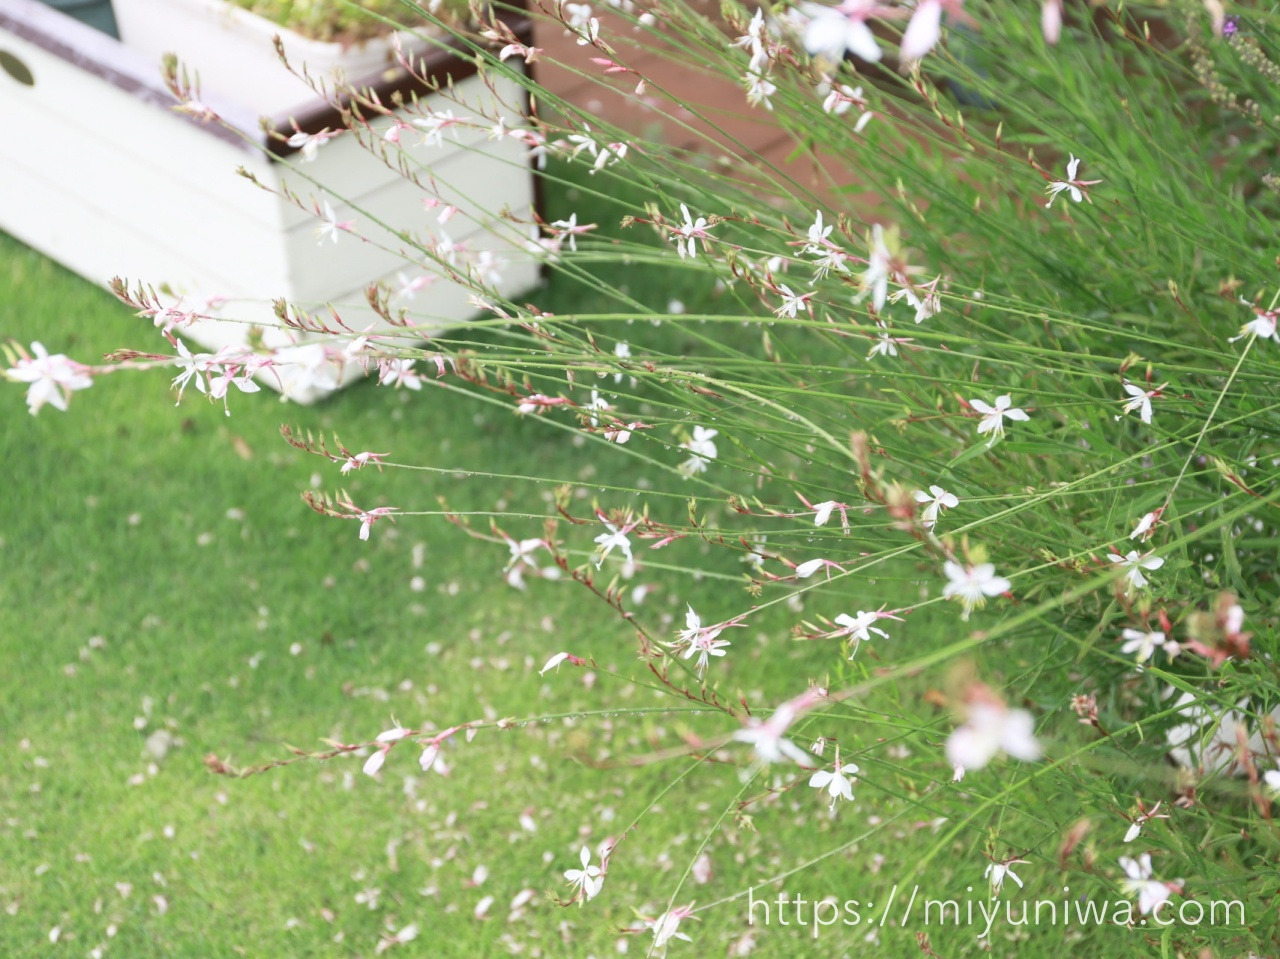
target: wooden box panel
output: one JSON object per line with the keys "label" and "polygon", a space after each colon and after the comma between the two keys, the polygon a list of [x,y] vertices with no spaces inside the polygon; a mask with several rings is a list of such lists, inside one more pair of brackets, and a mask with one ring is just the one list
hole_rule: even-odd
{"label": "wooden box panel", "polygon": [[[0,71],[0,111],[8,130],[0,139],[0,227],[98,285],[115,276],[171,287],[193,305],[209,297],[226,297],[225,322],[199,324],[183,333],[209,350],[243,340],[253,324],[271,321],[271,300],[280,297],[310,309],[333,302],[349,325],[360,329],[375,321],[362,292],[370,282],[421,272],[395,255],[405,243],[370,220],[426,238],[439,229],[420,189],[401,178],[345,134],[322,146],[311,163],[261,130],[253,113],[240,105],[204,98],[239,131],[197,122],[175,111],[154,64],[113,40],[33,0],[0,0],[0,50],[24,64],[34,81],[29,85]],[[522,143],[510,137],[488,139],[484,130],[460,130],[459,143],[447,136],[444,147],[411,146],[445,204],[463,197],[476,218],[458,215],[444,227],[453,241],[503,256],[501,293],[516,297],[538,282],[539,270],[500,211],[528,212],[535,202],[533,183]],[[344,234],[338,244],[317,242],[315,218],[235,174],[241,166],[273,189],[285,184],[304,199],[327,198],[340,219],[350,219],[382,247]],[[408,306],[434,316],[440,328],[464,322],[475,314],[464,288],[440,279]],[[454,80],[455,94],[477,109],[496,102],[467,61],[438,51],[432,75]],[[307,133],[338,126],[333,108],[319,99],[312,110],[274,119],[275,128],[290,133],[294,119]],[[498,102],[523,103],[518,84],[508,81],[497,88]],[[424,109],[451,109],[460,117],[470,112],[445,98],[427,96]],[[380,95],[407,89],[412,79],[382,77]],[[310,402],[324,391],[296,390],[293,399]],[[347,370],[344,383],[360,371]]]}

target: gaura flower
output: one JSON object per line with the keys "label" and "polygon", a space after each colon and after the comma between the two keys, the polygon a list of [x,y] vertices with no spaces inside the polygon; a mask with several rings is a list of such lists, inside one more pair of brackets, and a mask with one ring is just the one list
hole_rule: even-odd
{"label": "gaura flower", "polygon": [[564,871],[564,879],[574,887],[574,898],[582,897],[579,903],[591,900],[597,896],[601,890],[603,883],[603,876],[599,867],[590,863],[591,855],[589,848],[583,845],[580,854],[581,868]]}
{"label": "gaura flower", "polygon": [[1165,559],[1148,554],[1144,556],[1139,554],[1136,550],[1132,550],[1123,556],[1117,553],[1109,554],[1109,560],[1125,569],[1125,576],[1131,589],[1139,589],[1148,585],[1148,581],[1141,570],[1153,571],[1163,567]]}
{"label": "gaura flower", "polygon": [[978,425],[977,434],[992,433],[992,442],[1004,433],[1004,418],[1020,422],[1029,420],[1029,416],[1023,409],[1011,407],[1011,396],[1007,394],[997,396],[994,407],[979,399],[970,400],[970,406],[984,416]]}
{"label": "gaura flower", "polygon": [[1065,180],[1050,180],[1046,188],[1049,198],[1045,205],[1048,209],[1056,197],[1064,191],[1068,192],[1071,199],[1075,202],[1079,203],[1088,198],[1088,191],[1084,188],[1103,182],[1099,180],[1084,181],[1077,178],[1079,168],[1081,160],[1070,154]]}
{"label": "gaura flower", "polygon": [[852,763],[840,764],[838,753],[832,770],[819,770],[813,773],[808,782],[809,787],[824,790],[829,796],[831,808],[835,807],[837,800],[842,798],[848,801],[853,802],[852,782],[859,770],[858,766]]}
{"label": "gaura flower", "polygon": [[713,441],[718,434],[717,430],[709,429],[699,426],[695,426],[690,440],[680,444],[680,448],[689,452],[690,456],[679,468],[680,472],[687,477],[693,476],[706,471],[710,461],[716,459],[718,452],[716,445]]}
{"label": "gaura flower", "polygon": [[946,759],[955,767],[962,767],[967,770],[984,768],[999,752],[1020,760],[1033,761],[1041,758],[1042,752],[1033,734],[1034,720],[1031,714],[1024,710],[1011,710],[985,686],[980,685],[970,695],[965,722],[954,730],[945,745]]}
{"label": "gaura flower", "polygon": [[933,530],[941,509],[957,507],[959,500],[955,495],[936,485],[930,485],[928,493],[918,490],[913,492],[912,496],[916,503],[927,504],[921,514],[922,521],[926,529]]}
{"label": "gaura flower", "polygon": [[943,591],[944,598],[958,598],[962,601],[964,609],[962,618],[967,620],[971,611],[984,605],[986,598],[999,595],[1008,591],[1011,585],[1009,580],[995,575],[995,568],[993,564],[985,563],[974,566],[964,566],[955,562],[949,561],[944,564],[944,572],[948,578],[948,582]]}
{"label": "gaura flower", "polygon": [[1144,915],[1149,914],[1162,903],[1169,899],[1171,892],[1180,888],[1178,883],[1171,884],[1152,879],[1153,869],[1149,853],[1143,853],[1137,860],[1127,857],[1119,857],[1118,862],[1127,877],[1120,881],[1120,885],[1127,893],[1138,896],[1139,911]]}
{"label": "gaura flower", "polygon": [[866,21],[870,17],[876,15],[878,10],[874,0],[845,0],[838,5],[833,6],[812,2],[801,3],[797,10],[809,19],[804,25],[803,44],[809,54],[839,64],[847,53],[852,53],[867,62],[874,63],[881,59],[881,51]]}
{"label": "gaura flower", "polygon": [[[1122,385],[1129,398],[1121,401],[1124,403],[1122,415],[1137,411],[1142,422],[1149,425],[1152,420],[1152,406],[1151,399],[1161,395],[1163,386],[1148,390],[1134,384],[1126,382]],[[1122,416],[1115,416],[1117,422]]]}

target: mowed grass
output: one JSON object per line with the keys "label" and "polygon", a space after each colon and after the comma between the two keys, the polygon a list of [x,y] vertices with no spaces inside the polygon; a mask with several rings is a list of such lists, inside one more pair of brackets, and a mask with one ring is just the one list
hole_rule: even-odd
{"label": "mowed grass", "polygon": [[[381,932],[417,922],[423,934],[401,954],[471,957],[522,948],[531,954],[603,955],[644,905],[656,916],[708,833],[715,877],[680,897],[708,901],[735,892],[749,869],[762,878],[821,850],[780,851],[795,825],[748,831],[724,814],[740,791],[735,768],[688,762],[638,768],[594,769],[574,757],[643,755],[685,726],[713,736],[733,723],[602,676],[589,691],[572,667],[540,680],[535,670],[563,648],[629,675],[641,672],[632,631],[580,586],[534,581],[524,594],[503,582],[504,546],[475,541],[439,517],[383,521],[362,544],[355,523],[321,518],[299,501],[301,489],[347,487],[359,504],[433,509],[442,495],[453,509],[546,512],[552,487],[391,470],[339,477],[337,467],[288,446],[277,435],[281,422],[337,432],[346,443],[411,462],[600,483],[641,478],[635,459],[605,460],[558,430],[441,389],[415,395],[362,384],[312,409],[281,405],[271,393],[234,398],[232,417],[191,392],[177,410],[163,374],[119,373],[76,396],[70,412],[28,416],[17,384],[4,390],[5,488],[0,500],[0,669],[0,728],[6,761],[0,769],[0,955],[85,954],[96,947],[118,956],[371,956]],[[85,359],[151,342],[156,333],[108,296],[8,237],[0,240],[0,335]],[[615,714],[486,732],[446,753],[450,776],[422,775],[411,743],[394,750],[379,781],[360,775],[361,758],[304,765],[241,781],[212,775],[203,763],[209,753],[246,765],[287,756],[282,743],[320,750],[322,737],[362,741],[393,725],[560,715],[584,710]],[[829,651],[792,645],[779,615],[744,637],[723,670],[765,702],[791,695]],[[625,839],[601,897],[583,911],[557,909],[542,893],[566,894],[561,872],[575,865],[579,846],[619,835],[661,795],[660,809]],[[688,601],[714,615],[735,611],[740,588],[727,579],[684,592],[662,588],[644,606],[672,623]],[[744,909],[713,910],[693,931],[721,944],[746,932]],[[756,954],[788,955],[806,939],[767,933]],[[508,903],[524,888],[538,893],[521,918],[508,922]],[[805,794],[800,808],[830,831],[819,796]],[[512,535],[538,536],[540,521],[502,520]],[[173,741],[161,757],[148,752],[147,740],[162,729]],[[587,551],[598,528],[575,533],[575,548]],[[485,922],[472,914],[486,896],[496,897]],[[623,709],[669,708],[677,712],[617,715]],[[581,486],[586,513],[598,486]],[[476,867],[488,867],[488,879],[469,886]],[[530,833],[518,819],[527,810],[538,829]],[[356,898],[378,889],[376,909]],[[631,943],[643,955],[647,933]]]}

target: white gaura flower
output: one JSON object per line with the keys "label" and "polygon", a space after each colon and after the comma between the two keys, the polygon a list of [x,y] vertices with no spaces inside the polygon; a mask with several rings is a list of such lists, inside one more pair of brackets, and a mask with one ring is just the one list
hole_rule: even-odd
{"label": "white gaura flower", "polygon": [[338,134],[326,128],[315,134],[309,134],[299,129],[287,139],[287,145],[301,151],[302,162],[312,162],[316,158],[319,147]]}
{"label": "white gaura flower", "polygon": [[[1242,697],[1231,709],[1196,702],[1193,694],[1183,693],[1177,701],[1178,714],[1185,720],[1167,731],[1166,739],[1170,746],[1169,755],[1179,766],[1209,774],[1224,772],[1230,775],[1242,775],[1245,771],[1240,745],[1242,739],[1248,753],[1256,763],[1268,756],[1268,747],[1263,734],[1262,722],[1255,722],[1250,719],[1251,700]],[[1276,707],[1270,714],[1272,723],[1280,723],[1280,707]],[[1280,787],[1280,777],[1276,777],[1276,785]]]}
{"label": "white gaura flower", "polygon": [[319,238],[319,243],[323,244],[326,237],[330,238],[335,245],[339,240],[339,236],[341,232],[350,230],[355,221],[338,221],[335,213],[330,203],[326,200],[323,205],[323,212],[319,217],[321,221],[316,229],[316,233]]}
{"label": "white gaura flower", "polygon": [[[64,412],[68,409],[68,403],[71,392],[92,387],[92,379],[86,372],[87,368],[71,360],[63,354],[50,355],[40,342],[33,342],[31,346],[32,356],[19,358],[13,367],[2,373],[14,380],[30,384],[26,396],[29,411],[33,416],[47,403]],[[180,351],[185,349],[178,340]]]}
{"label": "white gaura flower", "polygon": [[840,764],[838,752],[832,770],[818,770],[810,777],[808,785],[813,788],[823,790],[828,794],[832,810],[840,798],[853,802],[852,783],[860,769],[855,763]]}
{"label": "white gaura flower", "polygon": [[777,726],[755,720],[754,722],[748,721],[748,727],[732,734],[734,740],[754,746],[756,759],[766,763],[781,763],[785,758],[804,766],[807,758],[804,750],[783,735]]}
{"label": "white gaura flower", "polygon": [[1264,310],[1242,297],[1239,302],[1254,309],[1255,318],[1243,326],[1238,336],[1229,338],[1228,342],[1233,342],[1251,335],[1255,336],[1260,339],[1270,339],[1280,344],[1280,335],[1277,330],[1280,311]]}
{"label": "white gaura flower", "polygon": [[587,28],[592,17],[592,9],[590,5],[585,3],[565,3],[562,9],[566,26],[571,30],[578,33]]}
{"label": "white gaura flower", "polygon": [[832,224],[824,224],[822,213],[819,208],[816,212],[815,222],[809,227],[807,235],[807,243],[800,252],[807,254],[822,254],[829,243],[828,239],[834,228]]}
{"label": "white gaura flower", "polygon": [[917,288],[924,293],[923,297],[910,287],[904,286],[888,296],[888,303],[896,303],[904,299],[915,311],[914,321],[917,325],[941,312],[941,301],[937,291],[937,285],[941,278],[939,277],[930,283]]}
{"label": "white gaura flower", "polygon": [[1140,800],[1139,802],[1140,814],[1132,819],[1123,839],[1124,844],[1131,842],[1139,836],[1144,825],[1153,819],[1166,819],[1170,817],[1166,814],[1158,814],[1162,801],[1158,801],[1150,810],[1145,810]]}
{"label": "white gaura flower", "polygon": [[810,293],[797,295],[785,284],[778,284],[778,291],[782,297],[782,304],[773,312],[777,317],[796,318],[798,310],[808,311],[808,299],[814,294]]}
{"label": "white gaura flower", "polygon": [[582,46],[590,44],[595,44],[599,38],[600,25],[598,19],[593,17],[589,21],[585,30],[580,33],[576,41],[577,45]]}
{"label": "white gaura flower", "polygon": [[803,43],[808,54],[839,64],[847,53],[851,52],[866,62],[879,62],[881,51],[872,32],[865,22],[867,18],[875,13],[875,4],[870,0],[845,0],[835,7],[813,2],[802,2],[797,9],[809,19],[804,27]]}
{"label": "white gaura flower", "polygon": [[766,721],[753,716],[747,719],[745,727],[736,731],[732,740],[752,745],[757,759],[765,763],[778,763],[788,759],[801,765],[807,765],[810,757],[784,735],[795,720],[826,697],[826,690],[815,687],[777,707]]}
{"label": "white gaura flower", "polygon": [[437,763],[441,762],[439,745],[433,742],[429,742],[424,747],[423,751],[420,755],[419,760],[420,767],[423,772],[429,772],[437,768]]}
{"label": "white gaura flower", "polygon": [[814,261],[814,278],[809,282],[814,283],[825,278],[833,271],[846,275],[849,271],[844,262],[850,257],[837,247],[831,245],[817,253],[818,259]]}
{"label": "white gaura flower", "polygon": [[420,145],[442,148],[444,144],[443,130],[453,127],[457,136],[457,127],[467,121],[454,115],[452,110],[432,112],[424,117],[412,119],[412,125],[424,132]]}
{"label": "white gaura flower", "polygon": [[636,428],[644,425],[639,421],[634,421],[630,423],[624,423],[619,420],[615,420],[610,424],[604,427],[602,434],[605,440],[622,445],[628,442]]}
{"label": "white gaura flower", "polygon": [[708,669],[710,657],[724,657],[731,641],[718,639],[725,627],[723,623],[704,628],[698,615],[689,604],[686,616],[686,628],[678,632],[676,642],[671,644],[674,648],[683,650],[682,658],[687,660],[697,656],[695,668],[699,678],[703,677]]}
{"label": "white gaura flower", "polygon": [[546,541],[537,538],[521,540],[506,538],[510,556],[504,570],[504,575],[509,585],[519,589],[525,589],[523,575],[526,570],[540,576],[542,572],[536,561],[536,551],[547,547]]}
{"label": "white gaura flower", "polygon": [[1278,797],[1280,797],[1280,770],[1268,770],[1263,775],[1264,781],[1269,790]]}
{"label": "white gaura flower", "polygon": [[1141,518],[1128,538],[1132,540],[1141,538],[1144,541],[1149,538],[1150,533],[1158,520],[1163,509],[1147,513]]}
{"label": "white gaura flower", "polygon": [[887,327],[881,322],[877,320],[877,327],[879,331],[876,335],[875,340],[867,356],[868,361],[875,356],[889,356],[894,357],[898,356],[898,341],[887,332]]}
{"label": "white gaura flower", "polygon": [[822,558],[818,558],[798,564],[795,568],[795,574],[797,579],[807,579],[825,566],[830,562]]}
{"label": "white gaura flower", "polygon": [[379,520],[394,513],[398,508],[388,507],[380,507],[368,510],[360,510],[353,506],[353,515],[349,518],[358,518],[360,522],[359,538],[363,541],[367,541],[370,536],[372,526]]}
{"label": "white gaura flower", "polygon": [[1051,181],[1047,187],[1047,191],[1049,195],[1049,200],[1046,204],[1046,208],[1050,207],[1053,201],[1062,191],[1068,191],[1072,199],[1078,203],[1083,201],[1083,195],[1079,188],[1073,185],[1072,181],[1076,178],[1080,160],[1071,154],[1067,167],[1067,175],[1065,180],[1059,180]]}
{"label": "white gaura flower", "polygon": [[695,258],[697,253],[698,240],[710,238],[707,229],[708,221],[703,217],[693,219],[686,205],[682,203],[680,207],[684,220],[683,224],[671,228],[671,236],[675,240],[678,252],[682,259],[687,258]]}
{"label": "white gaura flower", "polygon": [[1175,642],[1167,640],[1165,632],[1149,631],[1127,628],[1122,631],[1122,636],[1125,641],[1121,648],[1121,652],[1125,654],[1136,653],[1135,662],[1141,664],[1147,661],[1157,648],[1163,649],[1172,657],[1180,651],[1179,645]]}
{"label": "white gaura flower", "polygon": [[1118,862],[1127,877],[1120,881],[1120,885],[1128,894],[1137,896],[1140,914],[1148,915],[1162,903],[1169,899],[1172,891],[1169,884],[1153,879],[1153,869],[1149,853],[1143,853],[1137,860],[1127,857],[1119,857]]}
{"label": "white gaura flower", "polygon": [[895,337],[890,335],[886,324],[882,320],[876,319],[876,326],[878,331],[873,337],[875,341],[868,353],[867,357],[868,361],[877,355],[898,357],[898,347],[913,343],[913,338]]}
{"label": "white gaura flower", "polygon": [[963,566],[958,563],[947,561],[944,565],[944,572],[948,578],[948,582],[943,591],[943,598],[958,598],[962,601],[964,609],[963,618],[967,620],[971,611],[984,605],[986,598],[999,595],[1008,591],[1011,585],[1009,580],[995,575],[994,564],[985,563],[974,566]]}
{"label": "white gaura flower", "polygon": [[574,211],[567,220],[560,220],[552,221],[548,226],[562,231],[559,235],[566,239],[571,250],[577,253],[576,239],[577,235],[586,233],[595,228],[597,224],[578,225],[577,220],[577,215]]}
{"label": "white gaura flower", "polygon": [[596,897],[599,893],[603,884],[603,878],[600,868],[590,863],[591,856],[589,848],[583,845],[580,854],[581,868],[564,871],[564,879],[574,887],[574,899],[581,895],[580,904]]}
{"label": "white gaura flower", "polygon": [[693,940],[686,934],[679,931],[679,925],[682,920],[691,916],[693,904],[688,906],[675,908],[670,910],[653,920],[646,922],[646,926],[652,930],[654,934],[653,950],[658,951],[658,955],[665,955],[665,948],[672,939],[678,939],[689,942]]}
{"label": "white gaura flower", "polygon": [[870,641],[872,632],[883,638],[889,638],[888,633],[872,625],[881,618],[897,618],[874,611],[868,612],[859,610],[854,618],[846,614],[841,614],[835,617],[834,622],[842,627],[845,633],[857,641]]}
{"label": "white gaura flower", "polygon": [[1045,205],[1048,209],[1056,197],[1065,190],[1074,202],[1079,203],[1087,198],[1087,191],[1083,188],[1103,182],[1099,180],[1086,181],[1078,179],[1078,171],[1081,160],[1070,154],[1065,180],[1050,180],[1046,187],[1049,198]]}
{"label": "white gaura flower", "polygon": [[[1128,395],[1129,399],[1122,399],[1123,405],[1122,415],[1137,411],[1142,422],[1149,425],[1152,420],[1152,406],[1151,399],[1159,395],[1164,386],[1149,390],[1145,390],[1138,386],[1131,383],[1125,382],[1122,387]],[[1115,420],[1119,420],[1121,416],[1116,416]]]}
{"label": "white gaura flower", "polygon": [[1166,635],[1162,632],[1149,631],[1127,628],[1122,631],[1124,642],[1120,650],[1124,654],[1136,654],[1135,660],[1138,664],[1142,664],[1151,657],[1157,647],[1163,647]]}
{"label": "white gaura flower", "polygon": [[977,428],[978,435],[992,432],[992,442],[1004,433],[1004,418],[1016,421],[1029,421],[1029,416],[1023,409],[1011,407],[1011,397],[1008,393],[997,397],[994,407],[979,399],[970,400],[970,405],[983,416]]}
{"label": "white gaura flower", "polygon": [[730,46],[739,48],[750,48],[754,52],[761,51],[769,37],[763,9],[759,7],[748,24],[746,34],[737,38]]}
{"label": "white gaura flower", "polygon": [[[818,95],[824,96],[823,107],[824,112],[838,117],[843,115],[856,105],[865,111],[866,105],[862,87],[851,87],[845,84],[835,85],[828,77],[817,89]],[[865,112],[857,122],[862,126],[872,118]],[[854,132],[861,132],[860,128],[856,127]]]}
{"label": "white gaura flower", "polygon": [[[630,359],[632,355],[629,345],[626,342],[620,341],[615,344],[614,350],[614,354],[617,359],[622,360]],[[620,383],[624,376],[624,372],[617,372],[613,374],[615,384]]]}
{"label": "white gaura flower", "polygon": [[927,504],[921,514],[922,521],[926,529],[932,530],[935,526],[941,509],[957,507],[959,500],[955,495],[936,485],[930,485],[928,494],[921,490],[914,491],[912,495],[916,503]]}
{"label": "white gaura flower", "polygon": [[763,107],[767,110],[772,110],[771,98],[777,91],[776,85],[771,82],[766,75],[753,70],[746,73],[744,77],[744,84],[748,103],[753,106]]}
{"label": "white gaura flower", "polygon": [[376,775],[384,764],[389,747],[378,749],[369,756],[363,766],[363,773],[371,777]]}
{"label": "white gaura flower", "polygon": [[695,670],[700,678],[704,676],[709,666],[709,656],[722,657],[726,655],[724,650],[732,644],[727,640],[714,639],[704,635],[694,640],[686,649],[682,658],[689,659],[697,654],[698,658],[695,664]]}
{"label": "white gaura flower", "polygon": [[1109,554],[1109,560],[1125,569],[1125,576],[1131,589],[1140,589],[1148,585],[1148,581],[1141,570],[1153,571],[1163,567],[1165,559],[1148,554],[1140,555],[1136,550],[1132,550],[1123,556],[1117,553]]}
{"label": "white gaura flower", "polygon": [[903,34],[900,49],[901,60],[906,64],[922,59],[936,44],[941,34],[942,0],[922,0],[916,6],[908,25]]}
{"label": "white gaura flower", "polygon": [[688,643],[693,641],[698,635],[708,631],[702,627],[700,616],[693,609],[691,604],[687,604],[686,621],[686,629],[678,631],[678,639],[680,643]]}
{"label": "white gaura flower", "polygon": [[372,463],[381,470],[382,458],[390,454],[380,454],[370,451],[364,451],[356,454],[349,455],[340,468],[340,473],[344,475],[352,471],[361,469]]}
{"label": "white gaura flower", "polygon": [[597,536],[594,541],[598,545],[600,554],[596,562],[596,568],[600,570],[604,561],[615,547],[620,549],[628,562],[633,562],[629,533],[634,529],[634,524],[625,525],[621,527],[616,526],[603,518],[602,522],[607,531]]}
{"label": "white gaura flower", "polygon": [[832,513],[840,504],[835,501],[827,501],[813,505],[815,526],[824,526],[828,521]]}
{"label": "white gaura flower", "polygon": [[861,278],[862,296],[870,293],[876,312],[881,312],[888,297],[888,286],[889,280],[894,271],[893,262],[893,255],[887,244],[883,227],[874,223],[868,243],[869,251],[867,268]]}
{"label": "white gaura flower", "polygon": [[1031,714],[1024,710],[1010,710],[1002,702],[986,700],[970,704],[965,723],[953,731],[946,744],[946,757],[951,764],[969,770],[982,769],[1001,751],[1018,760],[1033,761],[1041,758],[1042,752],[1033,734],[1034,720]]}
{"label": "white gaura flower", "polygon": [[172,386],[178,389],[179,402],[188,383],[193,383],[199,392],[206,393],[207,389],[205,378],[208,367],[208,361],[212,358],[210,354],[204,353],[193,355],[182,340],[176,340],[176,347],[180,356],[174,363],[183,371],[172,381]]}
{"label": "white gaura flower", "polygon": [[550,658],[539,672],[539,676],[543,676],[547,672],[557,667],[570,658],[570,654],[562,651],[555,654]]}
{"label": "white gaura flower", "polygon": [[1001,862],[992,862],[988,864],[983,876],[989,880],[993,895],[998,895],[1001,891],[1005,878],[1012,879],[1019,888],[1023,888],[1023,881],[1012,871],[1012,864],[1030,864],[1029,861],[1018,859],[1012,859]]}
{"label": "white gaura flower", "polygon": [[1062,0],[1042,0],[1041,23],[1043,36],[1048,45],[1056,45],[1060,39],[1062,23]]}
{"label": "white gaura flower", "polygon": [[413,369],[416,361],[410,359],[392,358],[380,362],[379,385],[389,385],[398,388],[402,387],[415,391],[421,391],[423,383],[422,379],[417,371]]}
{"label": "white gaura flower", "polygon": [[706,471],[710,461],[716,459],[718,451],[713,439],[718,435],[718,431],[699,426],[695,426],[690,440],[680,444],[680,448],[688,451],[691,455],[679,468],[681,473],[689,477]]}

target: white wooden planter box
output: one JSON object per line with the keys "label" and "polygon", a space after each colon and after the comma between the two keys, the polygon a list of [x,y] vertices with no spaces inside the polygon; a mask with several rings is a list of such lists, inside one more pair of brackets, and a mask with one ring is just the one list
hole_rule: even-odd
{"label": "white wooden planter box", "polygon": [[[0,138],[0,227],[101,286],[117,276],[172,288],[189,308],[210,298],[227,298],[218,321],[204,321],[179,333],[211,350],[244,342],[256,323],[275,325],[271,302],[277,298],[316,312],[331,304],[348,326],[360,330],[379,319],[364,299],[368,283],[421,274],[395,252],[409,247],[396,233],[409,231],[421,242],[441,233],[434,212],[424,209],[424,193],[371,156],[346,134],[323,145],[312,164],[261,129],[255,112],[235,103],[204,97],[240,134],[171,110],[175,102],[160,80],[158,63],[34,0],[0,0],[0,113],[7,130]],[[499,292],[516,297],[539,282],[539,269],[512,225],[499,216],[504,208],[523,216],[536,202],[524,144],[510,136],[490,141],[485,131],[460,128],[458,140],[414,148],[445,204],[455,200],[465,211],[443,227],[450,239],[473,250],[492,250],[505,260]],[[510,80],[490,91],[467,62],[441,50],[426,55],[432,77],[453,77],[454,93],[435,107],[467,115],[456,99],[492,114],[495,103],[523,104],[524,93]],[[475,315],[463,287],[441,278],[411,301],[392,301],[435,329],[459,325]],[[242,167],[264,184],[330,202],[339,220],[356,220],[356,231],[374,242],[343,234],[339,243],[317,242],[315,218],[236,174]],[[292,111],[292,118],[306,132],[338,128],[337,113],[318,97],[309,109]],[[302,368],[281,368],[289,398],[308,403],[325,393]],[[412,77],[375,77],[383,102]],[[354,366],[333,377],[342,385],[363,374]],[[286,134],[293,131],[288,116],[269,121]],[[280,386],[270,375],[263,385]]]}
{"label": "white wooden planter box", "polygon": [[[352,79],[371,76],[394,65],[393,46],[388,40],[376,38],[352,47],[305,38],[247,10],[221,0],[113,0],[122,42],[158,64],[166,52],[178,52],[185,64],[198,71],[204,89],[237,102],[252,103],[259,112],[275,116],[309,108],[317,96],[305,81],[281,67],[274,49],[273,37],[279,35],[291,64],[306,64],[313,78],[328,78],[336,68]],[[175,48],[175,37],[199,38],[184,51]],[[406,50],[417,47],[412,32],[399,34]]]}

